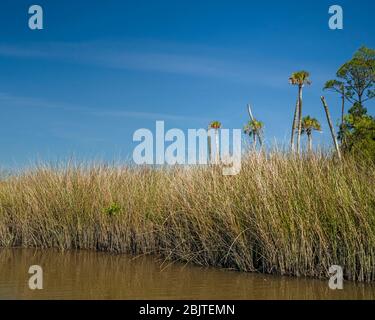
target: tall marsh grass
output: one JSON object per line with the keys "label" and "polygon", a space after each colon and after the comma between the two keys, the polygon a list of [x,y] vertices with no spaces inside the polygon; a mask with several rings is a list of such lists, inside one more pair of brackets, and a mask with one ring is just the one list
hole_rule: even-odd
{"label": "tall marsh grass", "polygon": [[375,281],[375,164],[359,163],[352,159],[346,159],[339,163],[325,155],[316,155],[302,159],[281,153],[268,154],[252,155],[243,160],[240,175],[223,177],[221,169],[216,167],[159,169],[120,167],[100,165],[95,166],[71,165],[56,167],[41,166],[23,173],[9,176],[0,180],[0,247],[13,246],[70,249],[88,249],[137,254],[155,254],[170,260],[190,262],[201,265],[231,268],[238,270],[301,276],[327,277],[330,265],[343,265],[346,280]]}

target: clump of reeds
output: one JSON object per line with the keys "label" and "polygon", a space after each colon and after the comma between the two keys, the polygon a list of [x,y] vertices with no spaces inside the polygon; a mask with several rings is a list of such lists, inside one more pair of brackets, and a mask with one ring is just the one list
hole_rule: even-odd
{"label": "clump of reeds", "polygon": [[156,169],[123,167],[70,165],[57,167],[40,167],[20,174],[9,176],[0,180],[0,246],[13,246],[70,249],[91,249],[115,252],[139,254],[156,254],[171,260],[186,261],[201,265],[231,268],[242,271],[254,271],[287,275],[327,277],[330,265],[342,265],[346,279],[362,281],[375,281],[375,165],[348,158],[338,162],[328,156],[312,155],[302,158],[280,153],[250,155],[243,160],[241,172],[235,176],[223,176],[219,167]]}

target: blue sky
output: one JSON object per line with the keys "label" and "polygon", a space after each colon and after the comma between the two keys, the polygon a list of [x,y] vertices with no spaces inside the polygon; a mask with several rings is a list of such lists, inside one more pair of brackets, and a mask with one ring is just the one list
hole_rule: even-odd
{"label": "blue sky", "polygon": [[[288,77],[294,71],[305,69],[311,72],[312,86],[304,89],[304,113],[318,118],[323,125],[323,133],[314,135],[316,142],[324,145],[331,143],[324,112],[319,99],[325,81],[333,77],[337,68],[361,46],[375,47],[374,1],[261,1],[96,1],[12,1],[2,1],[2,15],[0,33],[0,167],[22,167],[36,161],[64,160],[72,156],[84,160],[116,160],[129,158],[135,145],[132,141],[133,132],[139,128],[155,128],[155,120],[165,120],[167,128],[206,128],[210,120],[220,120],[225,128],[240,128],[247,122],[246,103],[251,102],[256,117],[265,122],[265,136],[267,143],[287,143],[298,89],[288,84]],[[28,7],[33,4],[42,5],[44,12],[44,30],[33,31],[28,28]],[[344,30],[333,31],[328,28],[328,7],[334,4],[342,5],[344,12]],[[333,94],[325,93],[335,122],[339,119],[339,99]],[[375,106],[373,101],[366,106],[373,115]]]}

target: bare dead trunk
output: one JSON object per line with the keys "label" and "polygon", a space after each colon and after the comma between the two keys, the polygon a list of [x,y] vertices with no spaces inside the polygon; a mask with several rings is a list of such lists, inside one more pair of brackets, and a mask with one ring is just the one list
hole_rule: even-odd
{"label": "bare dead trunk", "polygon": [[338,144],[337,140],[332,123],[329,111],[328,106],[324,97],[323,95],[321,98],[321,102],[322,101],[324,107],[327,119],[331,133],[335,148],[339,159],[341,160],[341,153]]}
{"label": "bare dead trunk", "polygon": [[298,105],[299,107],[298,98],[297,100],[294,114],[292,126],[291,139],[291,151],[294,152],[294,136],[297,125],[298,111]]}
{"label": "bare dead trunk", "polygon": [[254,119],[251,108],[250,104],[248,104],[247,107],[250,119],[253,121]]}

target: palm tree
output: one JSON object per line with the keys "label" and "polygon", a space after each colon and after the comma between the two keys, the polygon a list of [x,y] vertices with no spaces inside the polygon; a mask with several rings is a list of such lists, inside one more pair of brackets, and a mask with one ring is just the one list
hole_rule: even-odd
{"label": "palm tree", "polygon": [[[216,153],[215,154],[215,162],[217,165],[220,161],[220,154],[219,141],[218,130],[222,127],[221,122],[217,121],[212,121],[209,125],[208,130],[212,129],[214,130],[215,138]],[[209,134],[209,155],[210,161],[212,161],[211,156],[212,152],[211,147],[211,139],[210,141],[211,136]]]}
{"label": "palm tree", "polygon": [[[300,141],[302,126],[302,90],[305,85],[309,85],[312,83],[309,79],[310,74],[306,71],[301,71],[293,73],[289,79],[289,83],[293,85],[297,85],[298,87],[298,127],[297,144],[297,148],[299,154],[300,152]],[[292,125],[295,126],[295,124]]]}
{"label": "palm tree", "polygon": [[249,121],[247,125],[244,126],[244,133],[248,135],[253,138],[253,147],[255,151],[257,141],[257,137],[262,148],[262,143],[261,134],[262,136],[263,123],[253,118],[253,119]]}
{"label": "palm tree", "polygon": [[301,133],[304,134],[306,134],[308,139],[308,151],[311,152],[312,150],[312,134],[313,130],[321,132],[321,126],[318,120],[309,116],[307,116],[302,119],[302,129]]}

